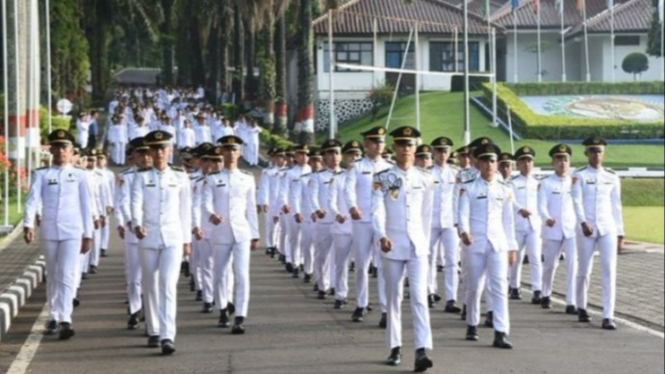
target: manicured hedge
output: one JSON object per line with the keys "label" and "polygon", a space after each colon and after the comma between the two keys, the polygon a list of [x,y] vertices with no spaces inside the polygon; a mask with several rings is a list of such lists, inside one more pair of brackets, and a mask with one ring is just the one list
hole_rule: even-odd
{"label": "manicured hedge", "polygon": [[[637,123],[633,121],[610,119],[576,118],[564,116],[546,116],[535,113],[529,107],[518,95],[526,95],[542,96],[551,95],[602,94],[663,94],[663,83],[639,82],[613,84],[603,83],[552,83],[536,84],[529,84],[509,85],[502,83],[497,83],[497,101],[500,113],[506,113],[506,107],[510,106],[512,114],[513,128],[524,138],[548,140],[559,139],[581,139],[599,134],[608,139],[651,139],[664,137],[664,122],[651,122]],[[490,84],[483,84],[483,89],[486,99],[490,100],[492,93]],[[588,86],[588,90],[584,90],[584,86]],[[601,86],[606,89],[601,92]],[[614,88],[616,85],[622,88]]]}
{"label": "manicured hedge", "polygon": [[280,136],[271,134],[270,131],[264,128],[260,135],[260,140],[261,144],[269,148],[275,147],[284,148],[294,145],[294,143]]}

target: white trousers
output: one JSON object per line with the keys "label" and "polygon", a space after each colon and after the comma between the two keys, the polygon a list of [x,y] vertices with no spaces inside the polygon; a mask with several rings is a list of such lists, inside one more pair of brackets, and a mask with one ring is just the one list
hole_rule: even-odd
{"label": "white trousers", "polygon": [[[101,239],[102,233],[101,229],[95,229],[93,233],[93,244],[92,249],[89,253],[88,266],[99,266],[99,262],[101,250]],[[87,273],[87,268],[82,270]]]}
{"label": "white trousers", "polygon": [[[235,294],[236,317],[247,317],[250,297],[250,242],[246,241],[229,244],[213,244],[214,258],[214,264],[216,299],[216,304],[220,310],[227,309],[230,294]],[[227,276],[231,272],[235,274],[235,292],[229,293],[230,287],[228,283],[231,278]]]}
{"label": "white trousers", "polygon": [[258,143],[254,142],[255,141],[251,141],[247,143],[247,147],[245,148],[247,151],[246,159],[249,164],[253,166],[258,164]]}
{"label": "white trousers", "polygon": [[289,214],[284,216],[284,218],[287,222],[289,233],[288,232],[289,246],[289,250],[286,255],[287,259],[287,262],[291,263],[296,268],[302,264],[302,248],[301,244],[302,234],[302,224],[298,224],[295,220],[295,215]]}
{"label": "white trousers", "polygon": [[[460,247],[461,273],[460,278],[462,281],[461,294],[465,304],[469,298],[469,281],[468,277],[469,271],[469,263],[470,259],[468,255],[469,251],[461,242]],[[493,310],[492,303],[492,297],[490,292],[491,286],[488,278],[485,283],[485,307],[488,312]]]}
{"label": "white trousers", "polygon": [[508,288],[507,274],[508,272],[508,252],[496,252],[488,241],[488,245],[484,253],[467,253],[465,256],[468,261],[467,316],[467,324],[470,326],[478,326],[480,319],[480,304],[483,286],[486,282],[486,276],[488,279],[488,285],[487,294],[490,295],[492,305],[494,329],[499,332],[503,332],[509,335],[510,329],[507,288]]}
{"label": "white trousers", "polygon": [[519,250],[516,264],[510,268],[510,287],[515,288],[520,288],[521,282],[521,274],[525,252],[529,257],[529,264],[531,275],[532,291],[542,291],[542,240],[540,236],[540,232],[534,231],[527,232],[517,231],[516,237]]}
{"label": "white trousers", "polygon": [[191,252],[189,261],[190,271],[190,276],[193,278],[196,290],[198,291],[202,291],[202,277],[200,263],[201,254],[202,248],[201,249],[203,240],[199,241],[192,237],[191,248]]}
{"label": "white trousers", "polygon": [[316,224],[312,222],[310,217],[305,217],[305,221],[301,225],[301,248],[303,260],[305,274],[313,274],[315,269],[314,265],[315,261],[314,235],[316,231]]}
{"label": "white trousers", "polygon": [[430,350],[433,348],[427,292],[429,263],[427,255],[406,261],[399,261],[383,258],[383,270],[386,281],[387,311],[387,342],[390,349],[402,347],[402,317],[401,306],[404,295],[404,285],[405,275],[408,275],[410,287],[410,300],[415,338],[415,346],[417,350],[422,348]]}
{"label": "white trousers", "polygon": [[115,142],[114,141],[113,146],[112,156],[114,163],[121,165],[125,164],[126,151],[126,147],[127,143],[122,142]]}
{"label": "white trousers", "polygon": [[143,280],[142,284],[145,304],[145,314],[147,330],[150,336],[160,336],[160,340],[168,339],[174,342],[176,334],[177,292],[177,286],[183,254],[183,250],[181,246],[175,247],[149,248],[140,248],[141,262]]}
{"label": "white trousers", "polygon": [[263,229],[264,231],[263,240],[265,248],[270,248],[275,247],[275,239],[274,232],[275,226],[273,222],[273,217],[267,213],[263,213],[264,224]]}
{"label": "white trousers", "polygon": [[559,260],[562,250],[565,254],[566,268],[566,304],[570,306],[576,306],[577,253],[576,246],[576,237],[560,240],[543,240],[543,247],[544,264],[543,273],[543,282],[542,287],[543,297],[551,297],[556,271],[559,265]]}
{"label": "white trousers", "polygon": [[101,233],[100,242],[100,248],[103,250],[108,250],[109,248],[109,238],[111,222],[110,221],[110,217],[107,216],[107,221],[105,226],[101,228],[100,229],[100,235]]}
{"label": "white trousers", "polygon": [[597,246],[600,254],[601,268],[601,278],[603,306],[603,318],[614,318],[616,290],[617,245],[618,238],[616,234],[612,233],[603,236],[587,238],[583,234],[578,233],[577,237],[579,261],[579,267],[577,277],[577,306],[582,309],[587,309],[587,297],[591,272],[593,267],[593,255]]}
{"label": "white trousers", "polygon": [[459,284],[458,262],[460,261],[459,244],[457,230],[453,228],[432,228],[430,239],[430,248],[429,263],[430,265],[428,294],[435,294],[438,292],[437,271],[437,265],[441,251],[441,246],[444,254],[444,262],[443,260],[444,273],[445,301],[457,300],[457,295]]}
{"label": "white trousers", "polygon": [[346,235],[338,234],[333,236],[335,265],[335,289],[336,299],[344,301],[348,298],[349,286],[348,280],[349,278],[349,264],[353,238],[351,235]]}
{"label": "white trousers", "polygon": [[331,232],[332,224],[328,223],[317,223],[316,227],[315,260],[315,264],[316,280],[319,290],[324,292],[330,289],[332,284],[331,262],[332,264],[331,258],[333,242],[333,237]]}
{"label": "white trousers", "polygon": [[[357,305],[360,308],[366,308],[369,303],[369,267],[376,251],[379,238],[375,238],[371,222],[353,222],[353,251],[356,263],[355,278]],[[378,294],[382,312],[386,314],[386,298],[384,273],[378,270]],[[382,266],[382,261],[376,261],[375,266],[380,269]]]}
{"label": "white trousers", "polygon": [[214,264],[213,247],[209,239],[204,239],[199,242],[199,255],[198,260],[201,283],[201,287],[203,302],[208,303],[212,303],[214,299],[213,282],[213,268]]}
{"label": "white trousers", "polygon": [[128,303],[131,315],[141,310],[142,306],[141,293],[142,276],[140,254],[139,255],[138,243],[129,243],[125,242],[124,260],[125,266],[126,288],[129,303]]}
{"label": "white trousers", "polygon": [[286,262],[291,262],[290,238],[289,237],[290,229],[290,225],[288,220],[292,218],[290,215],[280,215],[278,224],[279,226],[279,247],[280,253],[286,257]]}
{"label": "white trousers", "polygon": [[60,241],[42,240],[41,245],[46,264],[46,268],[48,276],[47,287],[47,297],[49,308],[49,319],[63,323],[72,323],[73,301],[76,294],[77,279],[79,278],[81,273],[79,269],[81,245],[81,240],[70,240]]}

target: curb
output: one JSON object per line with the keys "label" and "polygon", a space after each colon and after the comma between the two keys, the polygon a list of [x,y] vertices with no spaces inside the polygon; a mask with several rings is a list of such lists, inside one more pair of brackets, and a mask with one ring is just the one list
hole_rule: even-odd
{"label": "curb", "polygon": [[26,302],[32,294],[35,289],[45,280],[45,261],[43,256],[40,256],[35,263],[26,267],[24,271],[0,296],[0,342],[11,326],[12,319],[16,317],[20,309]]}

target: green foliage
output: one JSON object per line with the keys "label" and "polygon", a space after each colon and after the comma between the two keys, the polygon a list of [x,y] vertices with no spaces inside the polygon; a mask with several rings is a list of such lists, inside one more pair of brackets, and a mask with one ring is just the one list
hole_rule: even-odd
{"label": "green foliage", "polygon": [[650,27],[648,34],[647,49],[646,53],[652,56],[659,57],[661,56],[661,40],[662,34],[661,30],[663,29],[664,25],[660,23],[659,19],[658,10],[658,4],[659,0],[652,0],[653,6],[653,14]]}
{"label": "green foliage", "polygon": [[622,201],[624,206],[640,206],[647,207],[651,206],[660,207],[665,207],[665,180],[661,179],[625,179],[622,183]]}
{"label": "green foliage", "polygon": [[61,0],[50,2],[51,10],[51,39],[53,94],[55,98],[84,96],[88,72],[90,65],[88,55],[88,43],[80,25],[84,16],[80,11],[79,0]]}
{"label": "green foliage", "polygon": [[271,132],[267,129],[263,129],[265,130],[260,133],[260,141],[263,146],[268,148],[275,147],[284,148],[289,147],[294,145],[294,143],[280,136],[269,133]]}
{"label": "green foliage", "polygon": [[665,231],[662,230],[665,223],[665,209],[662,207],[633,207],[629,206],[623,208],[624,225],[627,239],[650,243],[665,244]]}
{"label": "green foliage", "polygon": [[665,94],[665,87],[662,82],[628,82],[618,83],[596,82],[549,82],[545,83],[524,83],[514,84],[498,83],[513,91],[517,96],[537,96],[560,95],[585,95],[608,94]]}
{"label": "green foliage", "polygon": [[649,69],[648,56],[643,53],[635,52],[627,55],[624,59],[622,63],[622,69],[627,73],[633,74],[636,81],[638,75]]}
{"label": "green foliage", "polygon": [[372,112],[372,118],[375,119],[380,109],[385,107],[389,105],[392,101],[394,94],[394,87],[389,83],[382,82],[381,84],[372,88],[367,95],[367,99],[373,103]]}
{"label": "green foliage", "polygon": [[[48,112],[46,108],[40,106],[39,113],[40,139],[42,140],[42,144],[44,144],[46,138],[47,138],[49,130]],[[62,129],[63,130],[70,130],[71,125],[69,120],[63,117],[53,116],[51,122],[52,130]]]}
{"label": "green foliage", "polygon": [[[567,84],[563,83],[542,84],[542,88],[536,88],[541,84],[509,85],[498,83],[497,88],[497,100],[500,112],[506,113],[508,105],[511,111],[513,127],[523,138],[548,140],[557,139],[580,139],[600,134],[609,139],[640,139],[663,138],[664,134],[663,122],[651,122],[637,123],[632,121],[613,119],[576,118],[565,116],[546,116],[535,113],[529,107],[518,95],[555,95],[578,94],[591,94],[598,93],[597,89],[604,86],[606,90],[601,93],[615,93],[614,90],[626,94],[609,84],[600,84],[572,83],[570,88],[565,88]],[[662,83],[656,88],[657,83],[623,83],[615,86],[629,87],[629,93],[653,93],[664,90]],[[488,100],[492,93],[490,84],[483,84],[483,90]],[[584,92],[584,84],[589,86],[589,92]],[[644,92],[639,90],[645,88]]]}

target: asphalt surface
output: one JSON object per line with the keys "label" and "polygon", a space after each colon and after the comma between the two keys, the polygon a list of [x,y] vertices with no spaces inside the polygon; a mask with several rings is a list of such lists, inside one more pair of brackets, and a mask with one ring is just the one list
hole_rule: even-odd
{"label": "asphalt surface", "polygon": [[[380,316],[377,312],[370,314],[364,324],[351,322],[352,304],[342,311],[333,311],[333,300],[318,301],[312,287],[290,277],[278,263],[259,251],[253,253],[251,270],[252,296],[246,336],[231,336],[229,330],[216,328],[218,314],[201,314],[201,303],[194,301],[195,295],[188,290],[187,279],[181,277],[179,291],[177,351],[172,357],[162,357],[159,350],[147,348],[143,330],[127,331],[122,251],[117,235],[112,235],[110,257],[102,259],[99,273],[84,282],[80,295],[82,304],[74,314],[75,337],[63,343],[55,337],[42,337],[34,357],[20,358],[29,373],[271,373],[376,373],[409,372],[413,370],[414,348],[408,301],[404,304],[405,354],[402,366],[394,369],[383,364],[389,353],[385,345],[385,332],[377,327]],[[464,340],[466,324],[455,315],[443,314],[441,304],[431,313],[435,348],[431,355],[435,363],[434,373],[664,373],[665,344],[662,338],[622,324],[616,332],[600,330],[600,318],[596,316],[591,324],[579,324],[574,317],[564,315],[562,306],[556,305],[551,312],[532,305],[526,300],[510,304],[512,328],[510,339],[515,345],[514,351],[491,349],[493,331],[480,327],[481,341],[473,343]],[[6,338],[0,345],[0,372],[7,371],[24,344],[45,302],[43,284],[20,313]],[[32,334],[26,346],[34,347],[40,334]],[[374,305],[376,288],[374,280],[371,287]]]}

